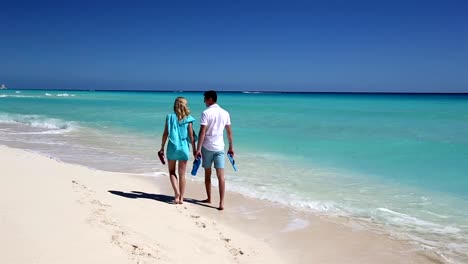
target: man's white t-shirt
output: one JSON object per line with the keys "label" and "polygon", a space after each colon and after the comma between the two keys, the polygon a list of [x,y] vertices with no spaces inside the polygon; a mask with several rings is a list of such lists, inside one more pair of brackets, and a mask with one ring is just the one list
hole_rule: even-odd
{"label": "man's white t-shirt", "polygon": [[203,144],[204,148],[211,151],[219,151],[224,150],[224,142],[223,137],[224,129],[226,125],[231,125],[230,117],[228,112],[220,107],[218,104],[212,104],[208,109],[204,110],[201,116],[200,124],[206,126],[206,132]]}

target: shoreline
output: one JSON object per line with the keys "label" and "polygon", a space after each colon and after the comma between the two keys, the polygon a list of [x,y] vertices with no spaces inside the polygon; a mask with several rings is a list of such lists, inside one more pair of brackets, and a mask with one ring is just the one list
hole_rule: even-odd
{"label": "shoreline", "polygon": [[[69,216],[77,226],[77,230],[84,230],[84,236],[69,228],[66,222],[56,221],[61,230],[79,236],[66,238],[85,252],[95,247],[101,251],[114,253],[98,257],[114,261],[115,254],[120,256],[117,263],[151,262],[157,259],[163,263],[195,262],[212,263],[223,259],[222,263],[256,263],[260,262],[281,263],[442,263],[438,257],[405,242],[392,239],[388,235],[376,234],[344,218],[332,218],[294,210],[271,202],[250,198],[231,192],[226,193],[226,209],[221,212],[214,209],[218,199],[217,189],[213,188],[213,202],[210,207],[199,203],[197,199],[204,199],[204,183],[193,181],[188,174],[186,200],[183,205],[171,205],[172,193],[168,179],[164,177],[154,177],[93,170],[84,166],[65,163],[30,151],[0,146],[0,156],[6,165],[0,178],[8,188],[3,195],[2,208],[8,208],[2,218],[8,220],[1,224],[0,228],[6,232],[6,238],[10,243],[3,245],[7,253],[2,259],[17,263],[31,263],[40,253],[50,257],[49,262],[37,260],[37,263],[49,263],[58,257],[62,261],[71,262],[70,247],[64,243],[57,246],[69,254],[55,254],[46,250],[40,251],[35,242],[41,234],[45,244],[55,242],[48,234],[55,230],[36,226],[35,217],[47,219],[61,214],[57,208],[66,208]],[[81,256],[81,261],[97,261],[92,256]],[[23,241],[28,247],[27,254],[20,253],[24,248]],[[19,222],[24,225],[17,225],[15,217],[23,216]],[[29,238],[25,240],[19,236],[17,231]],[[178,250],[178,243],[184,244],[183,250]],[[15,195],[18,190],[22,191],[19,199]],[[88,235],[100,239],[90,241]],[[14,257],[20,257],[27,258],[22,262]],[[61,200],[52,199],[61,194]],[[39,204],[42,197],[49,198]],[[30,186],[30,180],[37,185]],[[45,211],[53,215],[44,215]],[[66,192],[67,187],[72,195]],[[63,203],[71,207],[63,207]]]}
{"label": "shoreline", "polygon": [[[188,181],[186,197],[189,202],[198,205],[195,209],[202,215],[206,215],[217,222],[230,226],[245,233],[249,234],[266,243],[287,263],[307,264],[312,263],[431,263],[444,263],[440,257],[431,252],[410,244],[410,241],[398,240],[385,233],[377,233],[360,224],[356,219],[340,216],[319,215],[311,212],[303,211],[274,202],[244,196],[243,194],[227,191],[225,199],[225,210],[221,212],[215,209],[219,198],[216,187],[212,189],[213,200],[211,205],[200,204],[196,201],[205,199],[205,192],[203,182]],[[153,183],[159,187],[171,197],[172,191],[168,178],[158,178]],[[230,184],[226,180],[226,185]]]}

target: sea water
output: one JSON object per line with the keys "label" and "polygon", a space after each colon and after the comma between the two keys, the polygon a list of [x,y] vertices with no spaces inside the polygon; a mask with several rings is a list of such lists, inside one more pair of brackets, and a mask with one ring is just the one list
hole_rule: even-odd
{"label": "sea water", "polygon": [[[272,201],[282,205],[321,214],[349,217],[370,228],[409,241],[438,254],[449,262],[467,262],[468,256],[468,95],[348,94],[219,93],[218,103],[231,113],[237,173],[227,166],[226,173],[228,190],[238,192],[250,197]],[[0,92],[0,144],[37,151],[65,161],[100,169],[153,175],[166,169],[158,160],[156,154],[159,149],[166,115],[172,111],[174,99],[179,96],[187,97],[198,130],[200,113],[205,109],[202,92],[105,92],[87,91],[7,90]],[[203,177],[194,177],[201,181]]]}

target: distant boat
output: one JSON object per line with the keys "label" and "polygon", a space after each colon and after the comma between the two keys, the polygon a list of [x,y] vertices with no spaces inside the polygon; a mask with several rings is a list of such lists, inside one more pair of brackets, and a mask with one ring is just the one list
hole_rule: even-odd
{"label": "distant boat", "polygon": [[0,87],[0,89],[6,89],[8,88],[4,85],[6,84],[2,84]]}

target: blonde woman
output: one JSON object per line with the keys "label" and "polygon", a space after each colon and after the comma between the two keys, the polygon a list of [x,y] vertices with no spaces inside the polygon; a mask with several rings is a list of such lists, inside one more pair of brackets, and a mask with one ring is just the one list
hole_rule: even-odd
{"label": "blonde woman", "polygon": [[[193,123],[195,120],[190,114],[187,100],[183,97],[177,97],[174,103],[174,113],[167,115],[162,140],[160,152],[164,153],[165,144],[168,138],[167,152],[168,168],[171,182],[174,192],[174,204],[183,204],[185,188],[185,176],[187,164],[189,157],[189,145],[192,145],[192,151],[194,154],[195,147],[195,143],[193,129]],[[176,164],[178,161],[178,176],[176,173]]]}

